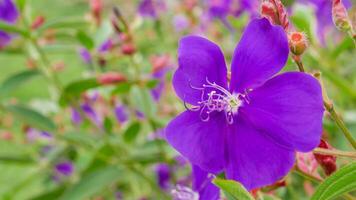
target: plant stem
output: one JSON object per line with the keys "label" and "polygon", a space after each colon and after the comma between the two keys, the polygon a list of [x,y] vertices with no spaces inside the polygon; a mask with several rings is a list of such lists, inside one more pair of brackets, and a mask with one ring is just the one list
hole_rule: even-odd
{"label": "plant stem", "polygon": [[346,157],[354,159],[356,159],[356,152],[342,151],[338,150],[334,150],[319,148],[315,148],[313,151],[313,153],[325,155],[331,155],[335,156]]}
{"label": "plant stem", "polygon": [[329,102],[324,101],[324,106],[338,126],[344,135],[350,143],[355,150],[356,150],[356,142],[351,133],[347,128],[346,126],[340,117],[336,112],[332,103],[327,103]]}

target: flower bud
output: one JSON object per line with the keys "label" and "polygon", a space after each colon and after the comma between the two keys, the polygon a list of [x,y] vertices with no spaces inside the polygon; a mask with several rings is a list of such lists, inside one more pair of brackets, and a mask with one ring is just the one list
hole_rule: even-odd
{"label": "flower bud", "polygon": [[126,77],[123,74],[115,72],[110,72],[103,74],[99,75],[99,77],[97,79],[98,82],[103,85],[117,84],[118,83],[127,81]]}
{"label": "flower bud", "polygon": [[[335,172],[337,167],[336,164],[336,157],[331,155],[325,155],[314,153],[314,156],[317,161],[323,169],[326,175],[330,175],[334,172]],[[333,149],[326,141],[322,140],[321,139],[319,146],[318,146],[319,148],[328,149]]]}
{"label": "flower bud", "polygon": [[102,4],[102,0],[91,0],[90,3],[91,11],[93,18],[94,18],[97,25],[100,25],[101,19],[102,8],[103,8]]}
{"label": "flower bud", "polygon": [[340,31],[347,32],[351,30],[352,28],[352,26],[346,9],[341,0],[333,0],[332,3],[332,15],[333,21],[335,25]]}
{"label": "flower bud", "polygon": [[136,51],[136,49],[133,43],[125,43],[121,46],[121,50],[123,54],[127,55],[131,55],[135,53]]}
{"label": "flower bud", "polygon": [[291,32],[288,36],[289,46],[292,53],[297,56],[302,55],[308,46],[308,42],[307,38],[305,34],[301,32]]}
{"label": "flower bud", "polygon": [[37,29],[41,26],[42,26],[45,21],[45,17],[41,15],[39,16],[37,16],[31,25],[31,29],[33,30]]}
{"label": "flower bud", "polygon": [[263,0],[261,6],[261,15],[266,18],[273,24],[282,26],[285,29],[283,30],[287,30],[289,25],[289,22],[286,10],[285,10],[284,6],[280,0]]}

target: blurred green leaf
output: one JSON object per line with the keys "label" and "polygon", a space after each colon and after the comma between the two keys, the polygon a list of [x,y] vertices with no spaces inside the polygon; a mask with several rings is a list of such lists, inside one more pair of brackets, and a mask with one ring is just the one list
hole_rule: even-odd
{"label": "blurred green leaf", "polygon": [[96,146],[97,144],[97,138],[88,133],[74,132],[69,132],[67,133],[58,135],[58,137],[71,143],[78,144],[85,147],[89,147],[91,148]]}
{"label": "blurred green leaf", "polygon": [[106,188],[110,187],[110,183],[111,184],[118,180],[122,175],[121,169],[120,169],[116,167],[110,166],[105,168],[97,170],[83,177],[78,183],[66,190],[64,194],[60,197],[60,199],[65,200],[75,200],[86,199]]}
{"label": "blurred green leaf", "polygon": [[126,82],[122,82],[124,83],[119,83],[116,87],[112,92],[112,94],[122,94],[127,93],[129,92],[132,85],[132,83]]}
{"label": "blurred green leaf", "polygon": [[34,160],[32,159],[27,155],[0,155],[0,163],[13,164],[29,164],[34,163]]}
{"label": "blurred green leaf", "polygon": [[95,78],[88,78],[90,79],[86,79],[73,82],[66,86],[60,97],[59,104],[62,106],[66,106],[64,105],[68,104],[68,100],[77,98],[82,93],[86,91],[87,90],[98,87],[99,85],[99,84]]}
{"label": "blurred green leaf", "polygon": [[137,136],[141,128],[141,126],[140,122],[134,122],[130,124],[130,125],[125,131],[123,135],[125,141],[128,142],[133,142]]}
{"label": "blurred green leaf", "polygon": [[83,31],[78,31],[76,36],[80,43],[86,48],[90,50],[90,49],[94,48],[94,44],[95,45],[93,40]]}
{"label": "blurred green leaf", "polygon": [[43,31],[49,29],[59,29],[68,28],[73,29],[84,28],[87,26],[87,22],[85,21],[81,18],[56,18],[53,20],[49,20],[43,24],[44,25],[39,28],[39,31]]}
{"label": "blurred green leaf", "polygon": [[243,186],[243,185],[235,181],[231,180],[226,180],[218,178],[217,178],[213,180],[213,183],[226,193],[225,194],[233,200],[254,200],[254,199],[251,195]]}
{"label": "blurred green leaf", "polygon": [[45,200],[54,199],[58,199],[58,197],[62,195],[65,190],[65,187],[61,187],[48,191],[47,191],[35,197],[31,198],[31,200]]}
{"label": "blurred green leaf", "polygon": [[29,125],[39,129],[40,130],[49,131],[53,131],[57,128],[53,121],[49,118],[41,114],[34,110],[29,108],[22,105],[6,105],[8,106],[4,106],[4,109],[15,116],[18,119]]}
{"label": "blurred green leaf", "polygon": [[103,126],[104,126],[105,131],[108,133],[112,133],[113,125],[113,124],[109,117],[105,117]]}
{"label": "blurred green leaf", "polygon": [[153,89],[154,88],[159,84],[159,80],[155,79],[151,79],[153,80],[149,80],[146,84],[146,87],[149,89]]}
{"label": "blurred green leaf", "polygon": [[155,117],[154,115],[156,111],[156,105],[154,102],[150,93],[146,88],[142,88],[137,86],[133,86],[130,91],[130,95],[131,101],[138,109],[140,111],[144,113],[146,117],[150,118]]}
{"label": "blurred green leaf", "polygon": [[15,27],[17,26],[10,25],[1,21],[0,22],[0,30],[11,33],[21,34],[20,35],[27,37],[29,36],[29,33],[26,31],[22,29]]}
{"label": "blurred green leaf", "polygon": [[311,200],[326,200],[334,198],[343,194],[349,192],[356,190],[356,162],[353,162],[341,168],[329,177],[322,182],[318,187],[316,191],[312,197]]}
{"label": "blurred green leaf", "polygon": [[290,18],[292,22],[297,28],[297,29],[306,33],[309,39],[313,39],[313,32],[312,27],[314,27],[314,18],[313,11],[308,7],[303,5],[300,5],[296,6],[293,12],[293,14]]}
{"label": "blurred green leaf", "polygon": [[23,10],[26,4],[27,0],[17,0],[16,3],[17,3],[17,7],[21,10]]}
{"label": "blurred green leaf", "polygon": [[25,70],[9,77],[4,81],[0,87],[0,95],[6,95],[11,92],[15,90],[20,86],[25,83],[32,78],[40,74],[39,71],[35,70]]}

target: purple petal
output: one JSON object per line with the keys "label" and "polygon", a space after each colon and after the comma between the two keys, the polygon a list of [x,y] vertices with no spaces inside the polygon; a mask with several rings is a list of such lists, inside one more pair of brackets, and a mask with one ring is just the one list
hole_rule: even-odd
{"label": "purple petal", "polygon": [[229,13],[230,10],[231,0],[207,0],[209,12],[209,15],[213,17],[222,18],[226,17]]}
{"label": "purple petal", "polygon": [[6,22],[10,24],[14,24],[15,23],[17,19],[19,14],[17,9],[13,1],[11,0],[1,0],[0,3],[0,21],[2,21]]}
{"label": "purple petal", "polygon": [[62,162],[57,164],[55,167],[56,171],[60,174],[66,176],[70,176],[72,173],[74,168],[72,163],[68,161],[64,162]]}
{"label": "purple petal", "polygon": [[294,151],[286,149],[276,144],[268,137],[264,135],[264,132],[256,130],[255,128],[248,124],[240,117],[236,118],[237,123],[230,126],[230,128],[227,142],[228,156],[228,160],[226,164],[226,174],[228,179],[233,179],[240,182],[249,190],[272,184],[287,174],[294,164]]}
{"label": "purple petal", "polygon": [[171,174],[169,165],[165,164],[159,164],[156,168],[156,174],[159,186],[163,189],[168,189],[169,185],[170,177],[171,179]]}
{"label": "purple petal", "polygon": [[249,104],[241,108],[240,111],[253,125],[280,144],[287,148],[304,152],[309,151],[318,146],[322,132],[323,103],[320,84],[315,78],[308,74],[297,72],[288,72],[277,76],[269,80],[262,86],[257,88],[248,95],[250,100]]}
{"label": "purple petal", "polygon": [[201,91],[193,88],[194,87],[201,87],[205,84],[207,79],[211,82],[214,82],[219,85],[226,88],[227,86],[227,71],[224,57],[219,47],[215,44],[204,38],[196,36],[186,36],[179,42],[178,57],[179,67],[175,73],[173,79],[173,85],[178,96],[183,100],[193,105],[197,105],[197,102],[201,100]]}
{"label": "purple petal", "polygon": [[201,169],[197,166],[196,165],[192,165],[193,177],[193,189],[199,193],[199,200],[219,200],[220,192],[219,188],[214,185],[211,181],[212,181],[212,179],[211,175],[207,172]]}
{"label": "purple petal", "polygon": [[92,57],[89,51],[85,48],[80,48],[78,51],[79,54],[85,64],[90,64],[92,61]]}
{"label": "purple petal", "polygon": [[79,112],[79,111],[74,108],[71,108],[71,114],[72,112],[71,117],[72,123],[77,125],[81,123],[82,122],[82,118]]}
{"label": "purple petal", "polygon": [[266,18],[254,20],[247,26],[237,47],[234,53],[231,67],[232,73],[230,87],[232,91],[242,93],[247,89],[254,88],[264,82],[283,68],[288,58],[289,49],[287,37],[282,27],[272,25]]}
{"label": "purple petal", "polygon": [[126,122],[128,119],[128,114],[129,116],[127,108],[123,105],[119,105],[117,106],[116,106],[114,111],[115,113],[115,115],[119,123],[121,123],[121,124]]}
{"label": "purple petal", "polygon": [[223,147],[224,143],[225,122],[225,118],[224,114],[220,113],[211,114],[211,118],[208,122],[204,122],[200,119],[199,112],[185,111],[170,122],[165,131],[167,140],[172,146],[192,163],[209,172],[218,172],[222,170],[224,162],[224,151]]}
{"label": "purple petal", "polygon": [[1,31],[0,32],[0,49],[6,46],[10,43],[12,39],[11,35],[5,32]]}

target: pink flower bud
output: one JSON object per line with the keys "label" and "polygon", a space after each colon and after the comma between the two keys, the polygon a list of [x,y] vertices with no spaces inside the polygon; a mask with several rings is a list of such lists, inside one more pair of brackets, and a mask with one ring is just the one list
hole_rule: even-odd
{"label": "pink flower bud", "polygon": [[286,30],[288,29],[289,23],[288,16],[283,4],[282,3],[280,0],[263,0],[261,6],[261,13],[262,17],[266,17],[270,22],[276,25],[280,25],[281,26]]}
{"label": "pink flower bud", "polygon": [[99,75],[99,77],[97,79],[98,82],[103,85],[108,85],[115,84],[128,81],[127,80],[126,78],[123,74],[116,72],[107,72],[107,73]]}
{"label": "pink flower bud", "polygon": [[136,51],[136,49],[133,43],[125,43],[121,46],[121,50],[123,54],[127,55],[131,55],[135,53]]}
{"label": "pink flower bud", "polygon": [[37,29],[41,26],[42,26],[45,21],[45,17],[41,15],[39,16],[37,16],[31,25],[31,29],[33,30]]}
{"label": "pink flower bud", "polygon": [[341,0],[333,0],[332,3],[332,15],[333,21],[335,25],[340,31],[347,32],[351,30],[352,26],[346,9]]}
{"label": "pink flower bud", "polygon": [[[334,172],[335,172],[337,168],[336,163],[336,157],[331,155],[325,155],[314,153],[314,156],[317,161],[322,167],[326,175],[330,175]],[[331,145],[329,145],[326,141],[322,140],[321,139],[319,146],[317,147],[327,149],[333,149]]]}
{"label": "pink flower bud", "polygon": [[308,46],[308,42],[307,38],[305,34],[301,32],[292,32],[288,34],[288,36],[289,46],[292,53],[297,56],[302,55],[305,51]]}
{"label": "pink flower bud", "polygon": [[101,19],[101,15],[103,7],[102,4],[102,0],[90,0],[90,4],[92,15],[95,20],[97,25],[100,25]]}

